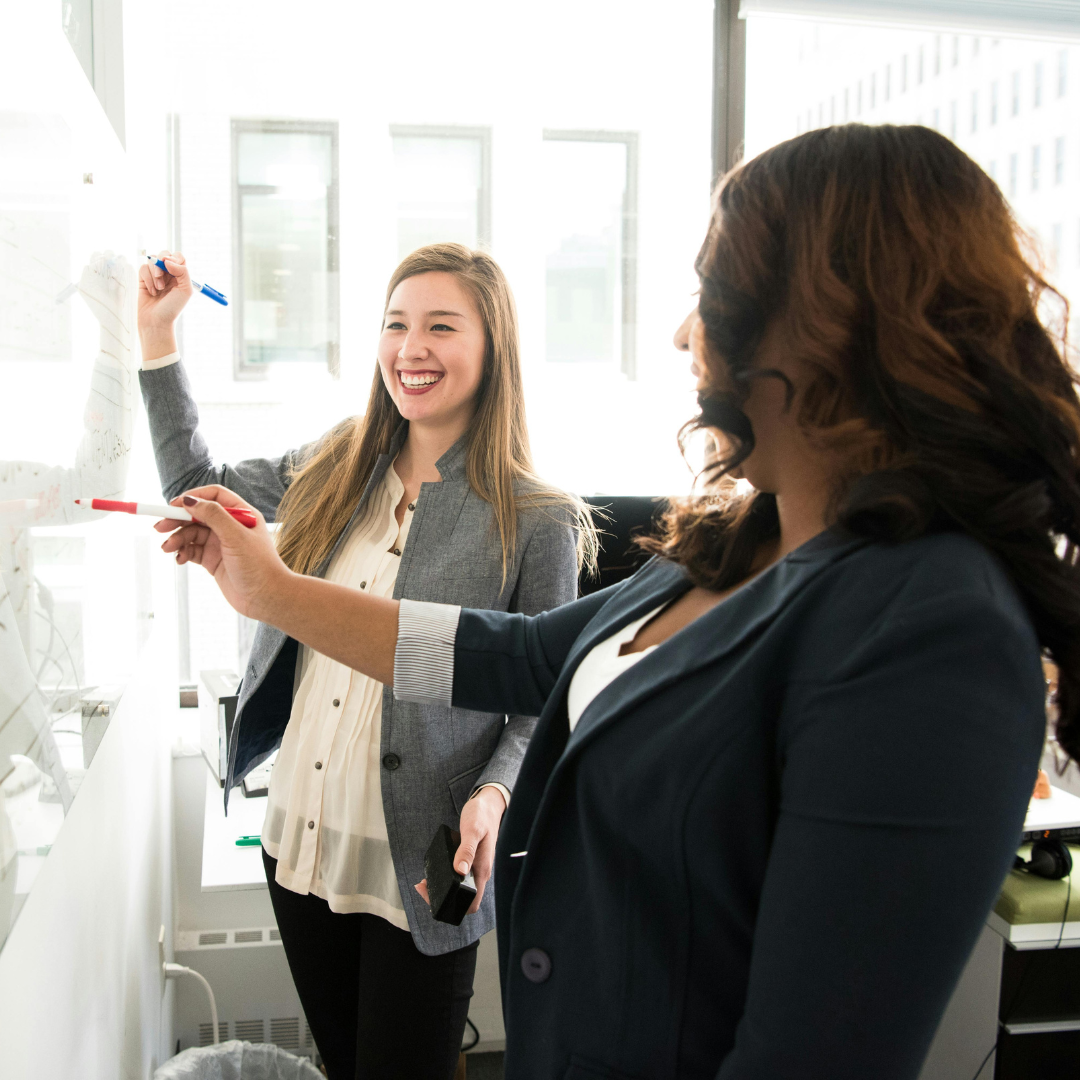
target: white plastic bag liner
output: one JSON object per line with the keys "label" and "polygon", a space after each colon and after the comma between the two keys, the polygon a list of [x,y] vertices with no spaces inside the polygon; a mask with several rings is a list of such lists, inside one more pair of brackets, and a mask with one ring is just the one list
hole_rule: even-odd
{"label": "white plastic bag liner", "polygon": [[153,1080],[325,1080],[323,1074],[306,1059],[298,1057],[270,1044],[254,1044],[237,1040],[232,1040],[212,1046],[185,1050],[159,1067],[154,1074]]}

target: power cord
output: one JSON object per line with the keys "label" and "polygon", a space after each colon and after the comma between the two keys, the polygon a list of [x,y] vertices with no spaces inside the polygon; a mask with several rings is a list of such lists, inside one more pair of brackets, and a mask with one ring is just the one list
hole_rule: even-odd
{"label": "power cord", "polygon": [[[1032,962],[1030,958],[1025,966],[1004,1016],[999,1022],[999,1028],[997,1037],[993,1045],[987,1053],[973,1076],[971,1080],[977,1080],[991,1057],[998,1049],[1002,1034],[1020,997],[1029,972],[1032,966]],[[1052,951],[1060,949],[1066,924],[1071,898],[1071,892],[1072,878],[1070,873],[1067,878],[1067,890],[1063,914],[1058,939]]]}
{"label": "power cord", "polygon": [[461,1052],[465,1053],[473,1049],[480,1042],[480,1034],[475,1024],[467,1016],[466,1023],[472,1030],[474,1037],[472,1041],[467,1045],[461,1045]]}
{"label": "power cord", "polygon": [[213,991],[209,983],[202,974],[188,967],[174,963],[167,962],[162,966],[165,979],[174,979],[184,975],[192,976],[200,981],[208,994],[212,1019],[212,1032],[211,1045],[216,1045],[218,1041],[219,1028],[217,1007]]}

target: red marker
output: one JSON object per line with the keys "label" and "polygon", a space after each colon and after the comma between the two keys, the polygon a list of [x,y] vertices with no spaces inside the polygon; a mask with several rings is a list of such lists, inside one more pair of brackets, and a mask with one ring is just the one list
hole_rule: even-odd
{"label": "red marker", "polygon": [[[97,510],[122,512],[138,515],[154,516],[158,518],[186,521],[197,521],[188,510],[174,506],[100,499],[75,499],[76,503],[83,507]],[[241,508],[222,507],[238,522],[248,528],[254,528],[258,520],[251,511]]]}

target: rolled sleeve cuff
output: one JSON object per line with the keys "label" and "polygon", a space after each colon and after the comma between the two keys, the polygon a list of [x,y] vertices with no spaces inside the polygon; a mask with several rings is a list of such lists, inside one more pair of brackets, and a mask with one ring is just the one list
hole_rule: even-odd
{"label": "rolled sleeve cuff", "polygon": [[394,700],[451,706],[454,674],[454,646],[461,608],[457,606],[402,599],[399,606],[398,635],[394,661]]}
{"label": "rolled sleeve cuff", "polygon": [[161,357],[150,359],[143,358],[142,363],[142,370],[149,371],[169,366],[180,361],[181,357],[180,352],[174,352]]}
{"label": "rolled sleeve cuff", "polygon": [[502,794],[507,809],[509,805],[511,794],[508,788],[500,782],[493,781],[481,784],[473,793],[469,798],[473,798],[481,791],[487,788],[494,788]]}

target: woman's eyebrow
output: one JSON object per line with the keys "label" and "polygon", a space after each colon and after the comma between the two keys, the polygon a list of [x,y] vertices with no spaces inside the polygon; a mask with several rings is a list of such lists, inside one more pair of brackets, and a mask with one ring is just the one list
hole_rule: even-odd
{"label": "woman's eyebrow", "polygon": [[[447,310],[433,310],[426,313],[427,317],[450,317],[467,318],[463,313]],[[394,309],[386,311],[386,316],[404,316],[406,312],[399,309]]]}

